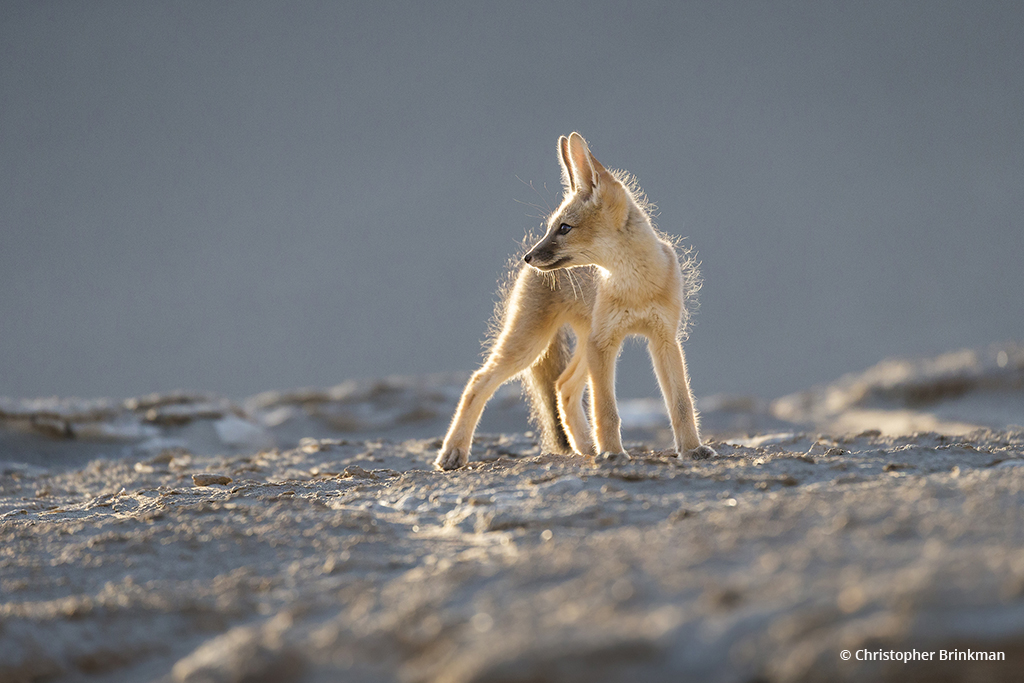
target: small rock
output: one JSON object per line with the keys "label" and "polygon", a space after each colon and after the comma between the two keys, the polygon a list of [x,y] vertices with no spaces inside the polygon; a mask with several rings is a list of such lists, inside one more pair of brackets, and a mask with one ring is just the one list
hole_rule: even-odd
{"label": "small rock", "polygon": [[193,474],[192,477],[194,485],[199,486],[226,485],[230,484],[232,482],[232,478],[222,474],[207,473],[203,474]]}
{"label": "small rock", "polygon": [[308,454],[316,453],[323,450],[320,441],[314,438],[304,437],[299,441],[299,449]]}
{"label": "small rock", "polygon": [[695,515],[694,511],[684,508],[676,509],[668,515],[668,520],[671,522],[677,522]]}
{"label": "small rock", "polygon": [[147,461],[145,464],[154,465],[169,465],[177,458],[184,458],[190,455],[186,449],[182,448],[169,448],[163,450],[158,454]]}
{"label": "small rock", "polygon": [[346,467],[339,477],[342,478],[358,478],[377,479],[377,476],[374,472],[366,470],[356,465],[351,465]]}
{"label": "small rock", "polygon": [[738,588],[713,586],[706,589],[703,596],[706,601],[716,608],[723,610],[731,610],[741,603],[743,599],[743,594]]}
{"label": "small rock", "polygon": [[817,441],[811,445],[805,455],[807,457],[825,455],[828,450],[833,446],[829,443],[821,441]]}

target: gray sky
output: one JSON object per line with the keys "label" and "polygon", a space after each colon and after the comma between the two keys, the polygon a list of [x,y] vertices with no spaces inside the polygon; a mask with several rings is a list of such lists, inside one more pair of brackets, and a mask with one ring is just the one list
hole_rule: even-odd
{"label": "gray sky", "polygon": [[[696,393],[752,393],[771,397],[865,367],[886,356],[927,353],[1024,337],[1024,276],[1024,4],[1017,2],[576,3],[8,2],[0,13],[0,395],[124,396],[180,388],[240,396],[270,388],[334,384],[347,378],[475,368],[498,276],[523,237],[560,198],[555,139],[578,129],[604,164],[632,171],[660,210],[659,228],[688,238],[703,262],[702,306],[687,349]],[[658,391],[641,347],[633,345],[620,364],[620,395],[651,395]]]}

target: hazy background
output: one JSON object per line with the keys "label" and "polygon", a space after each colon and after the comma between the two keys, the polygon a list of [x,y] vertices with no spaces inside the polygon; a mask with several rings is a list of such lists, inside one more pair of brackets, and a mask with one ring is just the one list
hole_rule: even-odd
{"label": "hazy background", "polygon": [[[7,2],[0,3],[0,395],[124,396],[180,388],[240,396],[271,388],[334,384],[347,378],[468,369],[476,367],[498,276],[523,237],[560,198],[556,136],[580,130],[602,163],[632,171],[660,210],[659,227],[688,239],[703,260],[702,307],[687,348],[696,393],[739,392],[771,397],[831,379],[891,355],[922,354],[1024,336],[1024,2],[499,3]],[[641,346],[632,345],[620,365],[619,394],[639,397],[657,392]]]}

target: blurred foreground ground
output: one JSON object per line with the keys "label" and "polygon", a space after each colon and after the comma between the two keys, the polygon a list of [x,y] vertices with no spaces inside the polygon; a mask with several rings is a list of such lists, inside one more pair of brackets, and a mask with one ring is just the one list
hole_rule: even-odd
{"label": "blurred foreground ground", "polygon": [[[705,463],[678,459],[663,450],[670,438],[658,400],[623,401],[622,412],[631,461],[544,455],[529,430],[515,386],[496,397],[486,413],[469,468],[451,473],[434,472],[430,464],[464,377],[396,378],[329,389],[262,394],[239,404],[214,397],[151,396],[124,401],[0,400],[0,681],[595,681],[1019,680],[1024,651],[1024,347],[1006,345],[913,361],[887,361],[861,374],[771,402],[737,396],[702,400],[705,431],[721,456]],[[843,661],[841,650],[1003,652],[1005,661]]]}

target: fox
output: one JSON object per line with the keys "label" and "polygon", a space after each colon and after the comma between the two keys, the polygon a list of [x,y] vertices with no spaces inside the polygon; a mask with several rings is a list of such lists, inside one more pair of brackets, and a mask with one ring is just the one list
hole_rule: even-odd
{"label": "fox", "polygon": [[[467,382],[434,463],[438,470],[455,470],[468,464],[474,434],[486,403],[502,384],[520,376],[545,451],[568,455],[629,457],[623,447],[615,390],[616,361],[625,338],[630,335],[644,336],[671,423],[676,455],[705,460],[718,454],[702,442],[682,342],[683,333],[689,317],[688,303],[697,285],[696,266],[690,259],[682,262],[673,242],[654,227],[646,197],[628,173],[608,170],[594,157],[585,138],[575,132],[558,138],[557,149],[564,193],[560,206],[548,216],[545,234],[524,256],[497,311],[488,356]],[[584,407],[584,392],[588,386],[592,429]]]}

